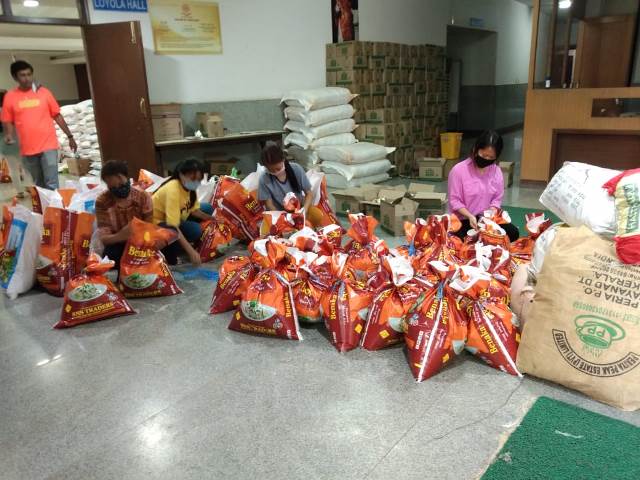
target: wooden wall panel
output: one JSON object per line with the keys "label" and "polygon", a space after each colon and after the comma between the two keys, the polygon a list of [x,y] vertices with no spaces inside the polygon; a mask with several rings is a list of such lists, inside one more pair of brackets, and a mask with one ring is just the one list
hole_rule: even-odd
{"label": "wooden wall panel", "polygon": [[596,98],[619,98],[640,97],[640,87],[623,88],[571,89],[529,89],[527,93],[523,142],[521,178],[528,181],[548,181],[550,177],[552,139],[553,129],[606,130],[621,130],[636,131],[640,130],[640,118],[591,118],[592,100]]}

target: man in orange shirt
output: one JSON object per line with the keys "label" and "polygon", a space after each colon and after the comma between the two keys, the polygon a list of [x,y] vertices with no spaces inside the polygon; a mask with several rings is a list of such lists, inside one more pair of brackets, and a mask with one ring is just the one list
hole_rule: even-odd
{"label": "man in orange shirt", "polygon": [[60,107],[50,91],[42,86],[36,86],[33,81],[33,68],[29,63],[22,61],[16,61],[10,67],[12,76],[18,84],[17,88],[8,92],[5,96],[0,116],[3,126],[5,143],[9,145],[15,143],[15,130],[20,141],[20,153],[23,158],[24,165],[30,173],[36,185],[44,188],[55,189],[59,187],[58,176],[58,150],[59,146],[53,121],[57,123],[69,139],[70,146],[74,152],[78,149],[72,134],[60,112]]}

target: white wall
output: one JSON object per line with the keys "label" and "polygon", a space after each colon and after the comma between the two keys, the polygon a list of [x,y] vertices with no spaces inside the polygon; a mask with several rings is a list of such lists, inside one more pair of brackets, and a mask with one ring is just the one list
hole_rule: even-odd
{"label": "white wall", "polygon": [[[360,40],[367,41],[380,41],[410,44],[431,44],[443,46],[446,44],[446,26],[449,21],[451,12],[451,2],[447,0],[359,0],[359,29]],[[319,0],[320,4],[325,0]]]}
{"label": "white wall", "polygon": [[142,29],[150,97],[151,103],[172,102],[188,103],[277,98],[290,89],[321,87],[325,84],[325,44],[332,41],[330,2],[314,0],[219,0],[223,55],[160,56],[153,53],[153,39],[148,14],[139,14],[93,11],[90,3],[91,23],[103,23],[133,20],[140,20]]}
{"label": "white wall", "polygon": [[470,17],[484,19],[484,29],[497,31],[497,52],[495,76],[496,85],[523,83],[527,82],[529,66],[532,20],[532,9],[526,5],[514,0],[453,0],[451,7],[451,17],[456,25],[468,27]]}
{"label": "white wall", "polygon": [[[77,86],[74,69],[73,65],[54,65],[50,63],[48,55],[25,54],[16,55],[17,59],[24,60],[31,64],[34,68],[34,76],[37,81],[45,86],[52,91],[55,97],[59,100],[76,100],[78,96]],[[16,85],[10,75],[10,66],[13,61],[10,53],[6,52],[0,52],[0,89],[8,90],[16,87]]]}
{"label": "white wall", "polygon": [[462,61],[461,74],[461,86],[495,85],[496,75],[497,33],[465,28],[450,28],[447,37],[447,57]]}

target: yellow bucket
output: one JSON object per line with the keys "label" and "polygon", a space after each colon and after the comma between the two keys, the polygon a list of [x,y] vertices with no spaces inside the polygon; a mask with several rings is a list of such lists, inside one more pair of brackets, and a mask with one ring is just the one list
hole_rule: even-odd
{"label": "yellow bucket", "polygon": [[441,148],[441,156],[446,159],[458,159],[460,156],[461,142],[463,134],[458,132],[449,132],[440,134]]}

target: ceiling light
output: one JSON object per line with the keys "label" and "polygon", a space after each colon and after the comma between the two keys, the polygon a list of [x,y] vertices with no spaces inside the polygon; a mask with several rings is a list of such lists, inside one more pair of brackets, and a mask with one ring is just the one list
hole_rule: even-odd
{"label": "ceiling light", "polygon": [[[572,5],[572,0],[561,0],[558,5],[559,8],[562,9],[567,9],[571,7]],[[29,0],[25,0],[27,1]]]}
{"label": "ceiling light", "polygon": [[23,2],[23,6],[26,7],[31,8],[35,8],[39,6],[39,1],[37,0],[24,0]]}

